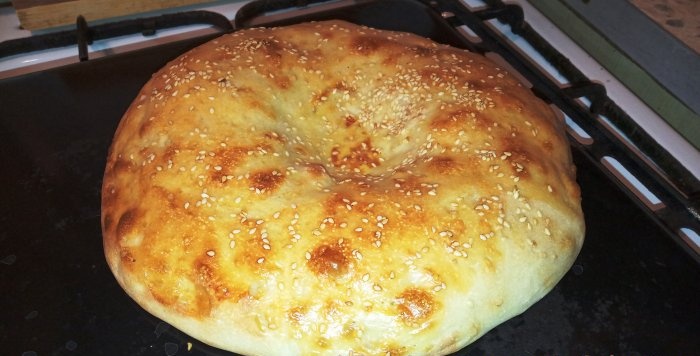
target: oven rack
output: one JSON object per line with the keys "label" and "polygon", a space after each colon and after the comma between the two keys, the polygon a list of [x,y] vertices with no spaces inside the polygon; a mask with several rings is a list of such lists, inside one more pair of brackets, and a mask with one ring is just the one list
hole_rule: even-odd
{"label": "oven rack", "polygon": [[[558,107],[575,123],[576,129],[585,132],[583,139],[580,134],[570,134],[572,144],[608,176],[650,216],[666,230],[696,261],[700,261],[700,247],[690,239],[690,234],[700,232],[700,181],[683,166],[648,134],[609,97],[604,86],[589,79],[564,56],[539,35],[524,19],[523,9],[515,5],[508,5],[499,0],[486,0],[488,8],[472,12],[466,11],[460,2],[445,0],[434,0],[429,3],[443,13],[454,26],[467,26],[483,40],[481,45],[484,51],[493,51],[504,57],[522,75],[532,83],[535,94]],[[508,25],[514,34],[523,38],[559,72],[570,84],[562,86],[508,41],[488,22],[494,19]]]}
{"label": "oven rack", "polygon": [[209,25],[223,32],[231,31],[233,27],[232,23],[223,15],[215,12],[199,10],[185,12],[171,13],[148,17],[123,20],[90,26],[82,15],[77,16],[74,29],[39,34],[28,37],[7,40],[0,43],[0,58],[31,52],[76,45],[78,46],[78,60],[83,61],[88,60],[88,46],[95,41],[140,33],[144,36],[153,36],[157,31],[182,26],[200,24]]}
{"label": "oven rack", "polygon": [[[483,40],[481,45],[484,51],[493,51],[507,59],[509,63],[532,83],[535,94],[558,107],[575,123],[576,129],[585,132],[584,136],[570,132],[571,143],[609,177],[649,215],[667,231],[679,245],[694,257],[696,261],[700,261],[700,247],[691,240],[689,234],[700,232],[700,182],[665,149],[659,144],[608,96],[603,85],[592,81],[573,65],[571,61],[545,40],[525,21],[523,11],[520,7],[503,3],[499,0],[486,0],[488,8],[472,12],[466,11],[460,2],[445,0],[434,0],[429,3],[447,16],[453,26],[467,26]],[[562,86],[508,41],[488,22],[494,19],[509,26],[514,34],[521,37],[551,64],[570,84]]]}
{"label": "oven rack", "polygon": [[[700,243],[692,240],[700,231],[700,181],[646,132],[608,96],[603,85],[590,80],[566,57],[550,44],[525,21],[523,9],[519,5],[505,3],[500,0],[482,0],[483,5],[473,8],[464,2],[453,0],[412,0],[423,4],[462,35],[464,48],[484,54],[496,54],[528,81],[534,93],[563,112],[568,119],[570,141],[575,149],[582,153],[613,181],[649,216],[665,230],[687,253],[700,263]],[[257,0],[246,4],[238,10],[232,23],[223,15],[206,11],[190,11],[89,26],[80,15],[77,19],[75,29],[0,42],[0,58],[22,53],[77,44],[80,62],[88,59],[87,45],[94,41],[141,32],[145,36],[154,34],[157,30],[192,24],[209,24],[223,32],[266,23],[265,16],[292,11],[313,13],[315,8],[353,6],[359,4],[377,2],[373,0]],[[554,68],[568,83],[560,83],[507,38],[496,22],[507,26],[512,33],[525,41]]]}

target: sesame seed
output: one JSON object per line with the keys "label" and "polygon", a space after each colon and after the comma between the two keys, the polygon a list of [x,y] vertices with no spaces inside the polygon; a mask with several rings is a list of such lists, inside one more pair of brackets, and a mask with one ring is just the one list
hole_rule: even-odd
{"label": "sesame seed", "polygon": [[209,250],[205,253],[210,257],[214,257],[216,253],[214,250]]}
{"label": "sesame seed", "polygon": [[353,255],[357,260],[361,260],[363,259],[363,255],[360,252],[356,250],[353,251]]}

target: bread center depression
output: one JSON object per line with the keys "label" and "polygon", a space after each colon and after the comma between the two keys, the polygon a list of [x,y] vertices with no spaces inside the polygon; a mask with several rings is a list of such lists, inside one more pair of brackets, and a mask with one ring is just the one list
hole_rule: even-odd
{"label": "bread center depression", "polygon": [[246,29],[214,39],[169,62],[147,82],[121,120],[109,152],[102,190],[102,224],[106,259],[120,286],[145,310],[209,345],[247,355],[406,355],[447,354],[464,347],[500,323],[524,311],[553,288],[573,262],[583,243],[584,228],[579,191],[563,124],[548,107],[508,73],[483,57],[411,34],[371,29],[338,20],[271,28]]}

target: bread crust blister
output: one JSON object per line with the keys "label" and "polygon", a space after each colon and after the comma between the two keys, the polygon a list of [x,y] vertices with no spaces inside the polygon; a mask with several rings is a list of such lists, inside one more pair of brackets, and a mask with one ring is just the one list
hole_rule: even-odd
{"label": "bread crust blister", "polygon": [[480,55],[436,43],[412,34],[377,30],[339,21],[326,21],[275,28],[247,29],[223,36],[187,52],[153,75],[120,121],[108,158],[102,190],[102,222],[106,260],[123,289],[146,310],[206,344],[249,355],[405,355],[446,354],[464,347],[500,323],[522,312],[553,288],[573,262],[583,243],[584,226],[575,172],[563,126],[548,107],[508,73]]}

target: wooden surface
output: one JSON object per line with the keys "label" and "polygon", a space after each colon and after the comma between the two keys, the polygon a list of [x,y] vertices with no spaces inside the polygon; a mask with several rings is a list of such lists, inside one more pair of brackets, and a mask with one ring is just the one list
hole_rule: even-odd
{"label": "wooden surface", "polygon": [[695,51],[700,54],[700,0],[628,0],[658,24]]}
{"label": "wooden surface", "polygon": [[22,28],[30,30],[36,30],[74,24],[78,15],[83,15],[88,22],[96,20],[141,13],[151,11],[200,3],[211,2],[213,0],[148,0],[142,1],[132,0],[13,0],[13,5],[17,12]]}

